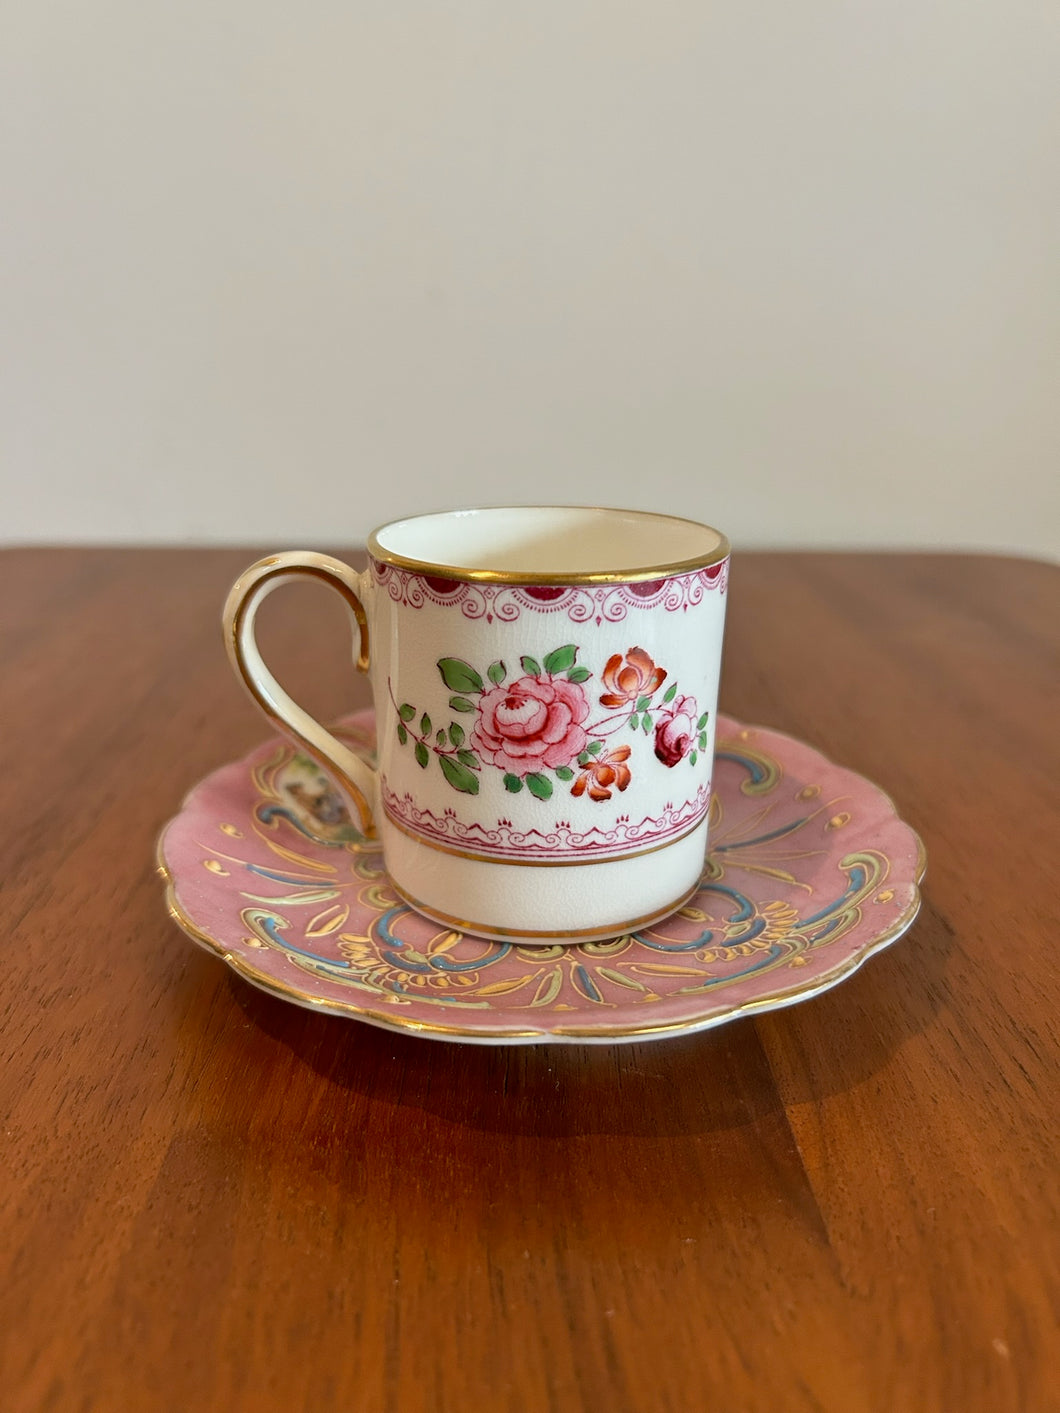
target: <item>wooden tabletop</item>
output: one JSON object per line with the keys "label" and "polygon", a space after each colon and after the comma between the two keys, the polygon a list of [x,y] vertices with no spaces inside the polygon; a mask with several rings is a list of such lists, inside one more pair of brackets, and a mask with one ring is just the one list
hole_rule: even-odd
{"label": "wooden tabletop", "polygon": [[[360,1413],[494,1413],[743,1410],[831,1413],[1057,1409],[1060,1401],[1058,772],[1058,572],[1042,563],[974,556],[736,554],[721,706],[742,720],[784,728],[882,785],[927,844],[925,907],[911,932],[842,985],[813,1001],[700,1035],[630,1047],[479,1048],[447,1045],[307,1012],[255,991],[190,943],[167,918],[153,854],[157,833],[195,781],[266,734],[228,669],[217,623],[224,593],[251,551],[16,550],[0,555],[3,979],[0,1091],[0,1403],[8,1413],[43,1410],[355,1410]],[[328,718],[367,701],[349,666],[342,608],[315,586],[294,586],[263,613],[266,650],[309,707]]]}

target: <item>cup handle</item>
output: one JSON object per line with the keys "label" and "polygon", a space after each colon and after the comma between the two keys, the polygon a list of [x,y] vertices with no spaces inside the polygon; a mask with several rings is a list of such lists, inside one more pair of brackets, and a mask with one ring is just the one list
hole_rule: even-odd
{"label": "cup handle", "polygon": [[312,552],[288,552],[264,558],[251,566],[233,585],[224,607],[223,620],[227,651],[234,670],[269,719],[334,778],[353,807],[361,831],[367,839],[377,836],[373,818],[378,812],[378,787],[376,771],[300,707],[279,684],[262,659],[255,637],[255,618],[261,602],[286,580],[305,579],[326,583],[343,597],[359,630],[357,668],[366,672],[369,662],[369,634],[367,618],[361,595],[361,578],[350,567],[329,556]]}

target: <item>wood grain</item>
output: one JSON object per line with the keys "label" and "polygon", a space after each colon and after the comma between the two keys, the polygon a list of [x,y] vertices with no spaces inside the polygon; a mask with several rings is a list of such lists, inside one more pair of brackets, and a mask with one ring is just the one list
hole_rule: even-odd
{"label": "wood grain", "polygon": [[[722,707],[737,717],[786,729],[882,784],[927,842],[926,908],[911,934],[838,988],[809,1003],[700,1036],[631,1048],[483,1049],[441,1045],[307,1013],[255,992],[187,942],[166,918],[153,861],[154,838],[191,783],[261,738],[263,728],[228,672],[217,625],[221,600],[250,551],[17,551],[0,556],[3,976],[0,1087],[0,1401],[6,1410],[355,1410],[359,1413],[537,1410],[836,1410],[1041,1410],[1059,1408],[1060,1210],[1058,1163],[1057,572],[1044,564],[995,558],[924,555],[738,555],[733,573]],[[331,717],[366,700],[346,661],[342,609],[318,590],[297,588],[270,601],[262,626],[267,649],[310,708]]]}

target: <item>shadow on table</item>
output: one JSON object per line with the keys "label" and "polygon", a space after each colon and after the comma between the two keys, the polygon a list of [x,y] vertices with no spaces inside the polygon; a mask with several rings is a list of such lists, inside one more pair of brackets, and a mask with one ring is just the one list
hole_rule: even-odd
{"label": "shadow on table", "polygon": [[230,976],[230,995],[250,1022],[289,1050],[300,1063],[360,1101],[361,1123],[365,1110],[419,1110],[446,1123],[498,1135],[566,1138],[586,1134],[674,1136],[723,1132],[782,1114],[785,1106],[818,1101],[864,1083],[892,1061],[901,1048],[927,1029],[947,997],[946,966],[953,939],[949,925],[926,903],[912,931],[832,991],[796,1006],[694,1035],[641,1044],[610,1045],[480,1046],[438,1042],[297,1009]]}

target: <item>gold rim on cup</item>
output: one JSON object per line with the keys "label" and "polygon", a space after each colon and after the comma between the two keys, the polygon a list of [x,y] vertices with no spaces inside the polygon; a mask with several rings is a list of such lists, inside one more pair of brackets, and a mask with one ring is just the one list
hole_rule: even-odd
{"label": "gold rim on cup", "polygon": [[[732,552],[730,542],[722,532],[700,521],[653,511],[624,509],[619,507],[526,505],[522,506],[469,507],[460,512],[444,511],[404,517],[378,527],[368,535],[367,553],[377,562],[417,574],[451,579],[460,582],[544,586],[602,585],[646,582],[686,575],[724,562]],[[441,519],[454,514],[474,514],[514,510],[555,511],[581,511],[634,516],[678,523],[707,531],[717,537],[717,546],[708,553],[678,561],[629,569],[557,573],[476,569],[411,557],[385,548],[379,537],[395,526],[432,518]]]}

